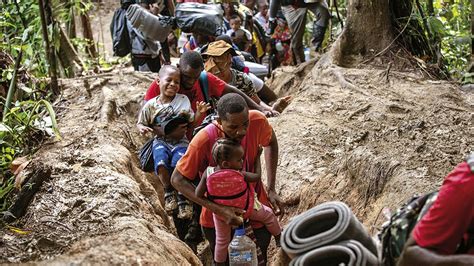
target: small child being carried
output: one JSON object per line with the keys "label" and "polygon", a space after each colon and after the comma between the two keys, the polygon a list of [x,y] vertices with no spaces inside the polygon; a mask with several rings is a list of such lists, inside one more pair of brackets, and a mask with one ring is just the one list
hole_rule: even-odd
{"label": "small child being carried", "polygon": [[[198,197],[204,197],[207,192],[207,198],[216,203],[245,210],[244,218],[263,223],[269,232],[273,235],[278,246],[282,230],[276,217],[271,208],[264,205],[259,202],[256,196],[254,185],[261,179],[260,150],[255,162],[255,173],[242,171],[244,159],[244,150],[240,143],[230,139],[223,138],[217,140],[212,149],[212,155],[214,162],[218,165],[215,167],[208,167],[203,174],[195,192]],[[227,224],[217,215],[213,213],[213,217],[216,234],[216,239],[214,259],[216,263],[221,264],[227,262],[227,249],[231,239],[231,226]]]}
{"label": "small child being carried", "polygon": [[176,193],[170,182],[170,176],[178,161],[185,153],[190,142],[186,137],[188,125],[194,121],[200,121],[200,117],[208,111],[211,105],[202,102],[198,102],[196,115],[192,110],[190,102],[187,96],[177,93],[180,88],[180,73],[177,67],[169,65],[164,65],[159,72],[158,80],[160,88],[160,95],[148,101],[143,107],[139,115],[137,126],[142,135],[148,132],[156,134],[153,144],[153,149],[154,169],[160,180],[165,190],[165,210],[170,216],[178,208],[178,218],[185,219],[191,219],[193,212],[191,203],[182,195]]}

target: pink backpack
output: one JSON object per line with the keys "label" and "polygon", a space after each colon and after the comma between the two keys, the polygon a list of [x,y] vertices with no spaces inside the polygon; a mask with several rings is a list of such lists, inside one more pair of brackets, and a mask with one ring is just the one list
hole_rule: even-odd
{"label": "pink backpack", "polygon": [[244,179],[244,176],[238,171],[230,169],[223,169],[214,171],[214,168],[208,167],[208,174],[206,182],[207,188],[207,195],[208,199],[216,203],[241,209],[246,211],[244,218],[248,218],[253,210],[254,198],[254,191]]}

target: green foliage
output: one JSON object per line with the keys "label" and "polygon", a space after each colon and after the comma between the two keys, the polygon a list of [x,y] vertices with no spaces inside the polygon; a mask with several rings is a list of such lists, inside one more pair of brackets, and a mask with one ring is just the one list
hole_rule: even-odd
{"label": "green foliage", "polygon": [[430,28],[433,33],[441,38],[441,51],[444,57],[447,68],[452,77],[458,79],[465,75],[468,64],[469,64],[468,59],[471,53],[471,31],[470,26],[471,4],[469,0],[433,0],[434,10],[434,14],[428,18]]}
{"label": "green foliage", "polygon": [[[0,185],[0,211],[4,211],[9,206],[8,201],[8,195],[12,190],[14,181],[14,177],[10,170],[10,166],[14,159],[21,155],[30,154],[41,141],[50,134],[55,135],[58,140],[60,137],[54,110],[49,102],[45,100],[34,101],[33,99],[27,101],[17,102],[9,111],[6,115],[4,120],[0,124],[0,167],[2,182]],[[45,118],[44,114],[48,114]]]}
{"label": "green foliage", "polygon": [[[0,33],[0,50],[4,51],[9,54],[15,59],[18,55],[21,49],[23,52],[23,58],[21,64],[28,71],[38,77],[42,77],[46,76],[47,72],[46,55],[44,51],[40,17],[39,14],[39,7],[36,0],[27,0],[19,2],[19,10],[12,0],[3,4],[0,16],[0,27],[2,30]],[[25,42],[22,42],[22,33],[29,32]],[[10,80],[12,76],[8,77],[2,74],[3,80]],[[24,19],[25,26],[24,27],[22,19]],[[7,71],[12,73],[12,70]]]}

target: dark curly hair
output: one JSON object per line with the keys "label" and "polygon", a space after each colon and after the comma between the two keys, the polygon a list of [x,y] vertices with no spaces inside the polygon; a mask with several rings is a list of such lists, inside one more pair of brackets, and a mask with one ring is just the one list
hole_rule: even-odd
{"label": "dark curly hair", "polygon": [[234,140],[225,138],[221,138],[216,141],[214,145],[213,144],[212,153],[213,159],[217,165],[219,165],[224,161],[229,161],[234,150],[241,146],[242,145],[238,142]]}

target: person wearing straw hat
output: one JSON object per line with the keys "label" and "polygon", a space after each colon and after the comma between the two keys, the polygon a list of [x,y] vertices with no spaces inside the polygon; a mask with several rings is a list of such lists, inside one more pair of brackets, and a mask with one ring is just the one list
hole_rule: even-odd
{"label": "person wearing straw hat", "polygon": [[232,62],[232,57],[239,55],[232,47],[232,46],[223,40],[221,40],[209,44],[206,51],[202,54],[205,59],[205,70],[215,75],[227,83],[237,88],[243,92],[266,110],[274,115],[278,115],[290,102],[292,98],[289,96],[278,99],[272,107],[269,106],[260,99],[257,93],[265,86],[262,81],[258,82],[253,79],[248,75],[235,69],[231,68]]}

